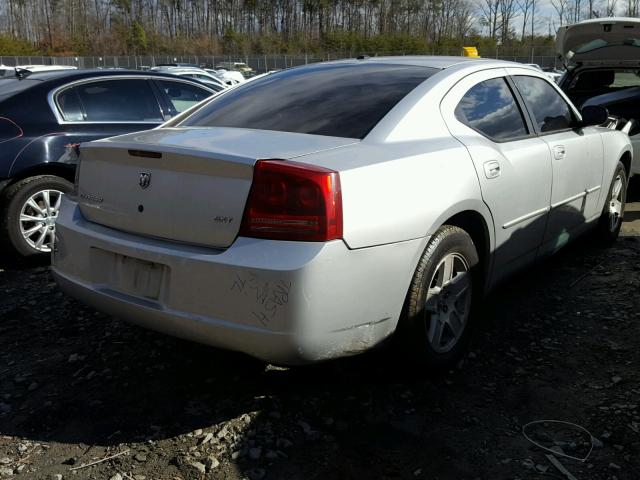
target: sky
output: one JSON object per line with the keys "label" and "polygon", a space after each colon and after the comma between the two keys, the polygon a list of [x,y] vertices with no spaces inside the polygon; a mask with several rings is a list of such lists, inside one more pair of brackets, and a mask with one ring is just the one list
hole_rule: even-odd
{"label": "sky", "polygon": [[[556,31],[560,25],[557,17],[559,17],[550,0],[538,0],[539,4],[536,9],[536,33],[542,35],[550,34],[554,37]],[[516,34],[522,31],[522,16],[519,16],[514,22]],[[618,1],[617,10],[616,14],[619,16],[624,16],[624,1]],[[606,2],[606,0],[602,0],[599,2],[599,10],[603,10],[605,8],[602,4]],[[585,4],[588,2],[584,1],[582,2]]]}

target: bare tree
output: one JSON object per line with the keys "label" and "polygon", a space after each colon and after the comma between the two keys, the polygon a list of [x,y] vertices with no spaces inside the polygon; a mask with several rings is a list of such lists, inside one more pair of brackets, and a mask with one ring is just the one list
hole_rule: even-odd
{"label": "bare tree", "polygon": [[[377,48],[403,49],[416,45],[458,45],[481,25],[485,25],[490,39],[506,41],[514,36],[515,29],[523,40],[529,23],[535,31],[536,0],[0,0],[0,35],[29,42],[40,51],[110,54],[131,54],[186,51],[205,54],[252,49],[259,51],[306,49],[349,49],[353,51],[371,45]],[[518,16],[524,17],[522,32],[514,25]]]}
{"label": "bare tree", "polygon": [[600,3],[600,0],[588,0],[588,18],[590,19],[592,18],[596,18],[600,16],[598,7]]}
{"label": "bare tree", "polygon": [[483,0],[479,7],[484,21],[488,28],[488,34],[489,38],[494,39],[497,37],[498,32],[501,27],[501,23],[499,23],[500,17],[500,9],[502,0]]}
{"label": "bare tree", "polygon": [[640,0],[628,0],[625,15],[629,17],[637,17],[639,13],[639,8]]}
{"label": "bare tree", "polygon": [[533,25],[534,10],[535,8],[535,0],[517,0],[517,6],[520,11],[522,15],[522,26],[521,41],[525,40],[527,25],[528,21],[531,19]]}
{"label": "bare tree", "polygon": [[507,41],[512,31],[510,30],[512,22],[517,13],[517,7],[516,0],[500,0],[501,33],[501,40],[504,44]]}
{"label": "bare tree", "polygon": [[565,24],[567,12],[569,4],[569,0],[551,0],[551,4],[556,12],[558,19],[558,23],[560,27]]}

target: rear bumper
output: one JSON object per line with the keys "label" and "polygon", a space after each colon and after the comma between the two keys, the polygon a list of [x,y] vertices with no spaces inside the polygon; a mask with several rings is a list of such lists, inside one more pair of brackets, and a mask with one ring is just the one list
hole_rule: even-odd
{"label": "rear bumper", "polygon": [[[188,246],[128,234],[88,222],[72,199],[66,196],[57,223],[57,241],[52,263],[53,275],[65,292],[98,309],[142,326],[183,338],[227,349],[239,351],[267,361],[283,364],[303,363],[356,354],[374,346],[394,331],[415,265],[427,239],[422,239],[350,251],[341,240],[326,243],[273,241],[239,237],[227,250],[217,250]],[[157,294],[146,298],[127,287],[122,289],[122,279],[116,274],[118,259],[126,258],[158,265],[162,272]]]}

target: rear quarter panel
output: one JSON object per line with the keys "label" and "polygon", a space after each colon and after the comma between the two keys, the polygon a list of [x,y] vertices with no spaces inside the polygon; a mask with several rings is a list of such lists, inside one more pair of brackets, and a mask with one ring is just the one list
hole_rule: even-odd
{"label": "rear quarter panel", "polygon": [[450,217],[465,210],[474,210],[482,214],[493,237],[493,228],[489,211],[482,201],[478,180],[467,150],[451,136],[423,141],[380,143],[363,143],[304,157],[301,161],[317,164],[339,171],[342,190],[344,233],[343,237],[349,248],[360,248],[415,239],[431,235]]}

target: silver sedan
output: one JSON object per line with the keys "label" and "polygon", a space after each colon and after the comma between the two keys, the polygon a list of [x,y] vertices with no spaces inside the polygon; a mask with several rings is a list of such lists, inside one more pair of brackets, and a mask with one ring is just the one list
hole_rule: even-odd
{"label": "silver sedan", "polygon": [[272,362],[292,365],[361,353],[397,333],[411,355],[431,368],[449,365],[464,351],[475,305],[496,284],[520,268],[554,252],[588,229],[608,243],[616,239],[622,220],[632,149],[626,134],[594,126],[606,120],[606,110],[594,106],[579,113],[562,91],[539,70],[508,62],[444,57],[389,57],[330,62],[281,71],[227,91],[196,106],[158,129],[82,144],[75,194],[65,196],[58,219],[52,271],[63,290],[90,305],[138,324],[184,338],[242,352]]}

